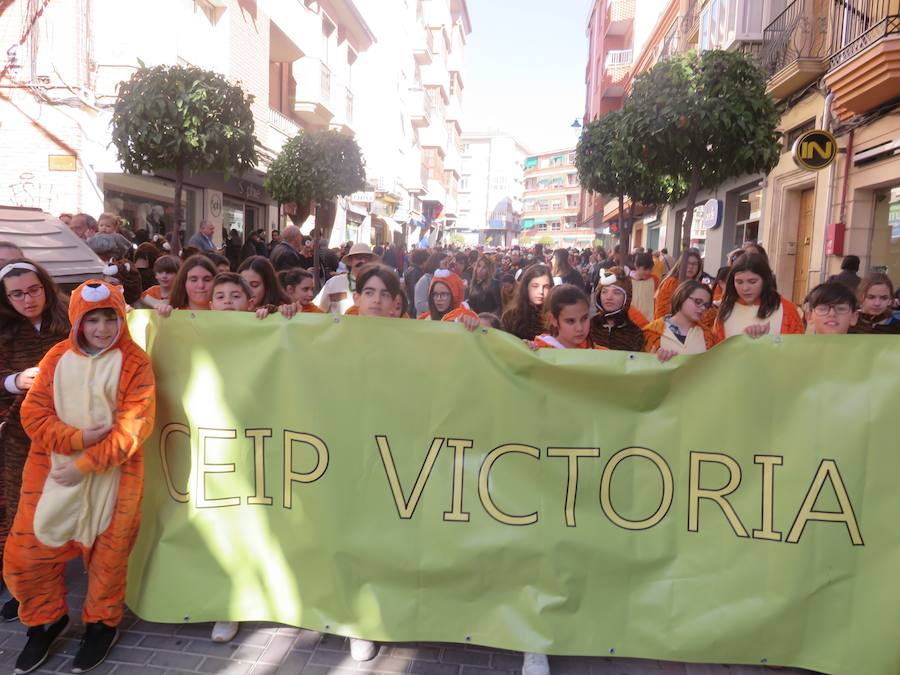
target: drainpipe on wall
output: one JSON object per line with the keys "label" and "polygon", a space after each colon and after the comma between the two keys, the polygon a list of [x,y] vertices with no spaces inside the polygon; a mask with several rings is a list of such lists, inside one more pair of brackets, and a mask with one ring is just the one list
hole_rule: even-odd
{"label": "drainpipe on wall", "polygon": [[[831,222],[833,213],[834,187],[837,162],[835,161],[828,167],[827,190],[827,200],[825,220],[826,229]],[[830,92],[826,95],[823,117],[823,129],[827,131],[831,131],[832,123],[832,105],[834,97],[834,93]],[[823,238],[820,265],[820,278],[819,283],[824,283],[827,275],[827,239],[826,232],[823,232]]]}

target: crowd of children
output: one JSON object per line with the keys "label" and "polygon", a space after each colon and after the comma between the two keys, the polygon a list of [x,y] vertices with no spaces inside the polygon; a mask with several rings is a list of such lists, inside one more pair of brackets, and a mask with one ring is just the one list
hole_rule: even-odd
{"label": "crowd of children", "polygon": [[[714,278],[704,274],[701,252],[688,249],[676,262],[661,255],[565,251],[545,252],[414,251],[402,277],[364,243],[345,248],[341,268],[316,295],[317,279],[307,268],[276,270],[265,255],[249,255],[237,267],[215,252],[172,255],[149,241],[134,247],[102,216],[90,246],[109,261],[104,279],[85,282],[65,298],[47,272],[11,244],[0,242],[0,419],[2,426],[0,465],[0,537],[3,577],[13,597],[2,609],[3,620],[19,618],[28,628],[28,640],[18,659],[15,673],[26,673],[39,667],[68,621],[62,573],[65,561],[81,553],[85,557],[89,581],[83,612],[85,632],[72,672],[83,672],[101,663],[116,639],[123,608],[125,566],[139,523],[143,470],[141,447],[154,425],[154,379],[148,357],[130,339],[125,316],[131,307],[150,307],[164,318],[176,311],[251,311],[261,320],[277,312],[288,319],[301,312],[462,323],[469,331],[481,327],[511,333],[532,348],[645,351],[665,362],[679,355],[703,353],[729,337],[792,334],[900,334],[895,288],[887,274],[874,273],[860,280],[856,290],[836,279],[813,288],[800,308],[780,295],[764,249],[754,244],[734,253]],[[378,648],[371,641],[353,640],[350,647],[355,659],[371,659]],[[218,622],[211,639],[228,642],[240,628],[236,622]],[[547,664],[545,656],[528,655],[532,673]],[[75,404],[88,397],[91,407]]]}

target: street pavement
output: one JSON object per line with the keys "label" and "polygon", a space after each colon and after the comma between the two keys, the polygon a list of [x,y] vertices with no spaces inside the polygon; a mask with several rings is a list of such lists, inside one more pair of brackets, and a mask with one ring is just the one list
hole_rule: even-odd
{"label": "street pavement", "polygon": [[[435,644],[383,644],[374,660],[359,664],[350,659],[348,640],[335,636],[269,623],[245,623],[231,644],[214,644],[209,639],[211,624],[159,624],[142,621],[129,612],[121,626],[120,638],[107,660],[91,673],[122,675],[192,673],[238,675],[312,675],[374,673],[424,675],[516,675],[521,671],[522,655],[514,652],[467,645]],[[618,658],[550,657],[552,675],[809,675],[809,671],[790,669],[771,670],[761,667],[687,664]],[[68,673],[83,629],[80,618],[80,607],[85,595],[87,577],[78,561],[66,567],[71,622],[39,673]],[[17,622],[0,624],[0,672],[11,672],[16,658],[26,639],[24,627]]]}

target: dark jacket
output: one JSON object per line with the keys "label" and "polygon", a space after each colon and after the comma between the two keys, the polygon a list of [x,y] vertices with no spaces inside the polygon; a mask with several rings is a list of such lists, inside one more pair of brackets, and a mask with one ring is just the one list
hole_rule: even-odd
{"label": "dark jacket", "polygon": [[500,291],[500,282],[496,279],[491,279],[482,289],[475,289],[471,283],[467,289],[467,301],[473,312],[480,313],[486,312],[494,314],[499,318],[502,313],[502,305]]}
{"label": "dark jacket", "polygon": [[846,270],[842,270],[839,274],[833,275],[828,278],[827,281],[840,283],[848,287],[852,291],[856,293],[858,287],[861,280],[859,276],[854,272]]}
{"label": "dark jacket", "polygon": [[272,264],[276,271],[279,271],[301,267],[303,266],[302,258],[297,250],[287,242],[283,241],[279,241],[273,249],[270,257]]}

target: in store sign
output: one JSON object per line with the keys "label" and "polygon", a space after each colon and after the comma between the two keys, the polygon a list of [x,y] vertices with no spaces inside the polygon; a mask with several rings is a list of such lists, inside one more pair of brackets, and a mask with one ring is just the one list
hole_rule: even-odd
{"label": "in store sign", "polygon": [[835,136],[828,131],[815,129],[802,134],[795,142],[791,150],[792,156],[796,164],[806,170],[815,171],[823,169],[830,165],[838,155],[838,146]]}
{"label": "in store sign", "polygon": [[262,187],[246,181],[239,181],[238,184],[240,195],[246,199],[261,201],[264,199],[264,192]]}
{"label": "in store sign", "polygon": [[709,230],[718,228],[722,223],[722,204],[721,200],[713,199],[709,199],[703,206],[701,220],[703,229]]}

